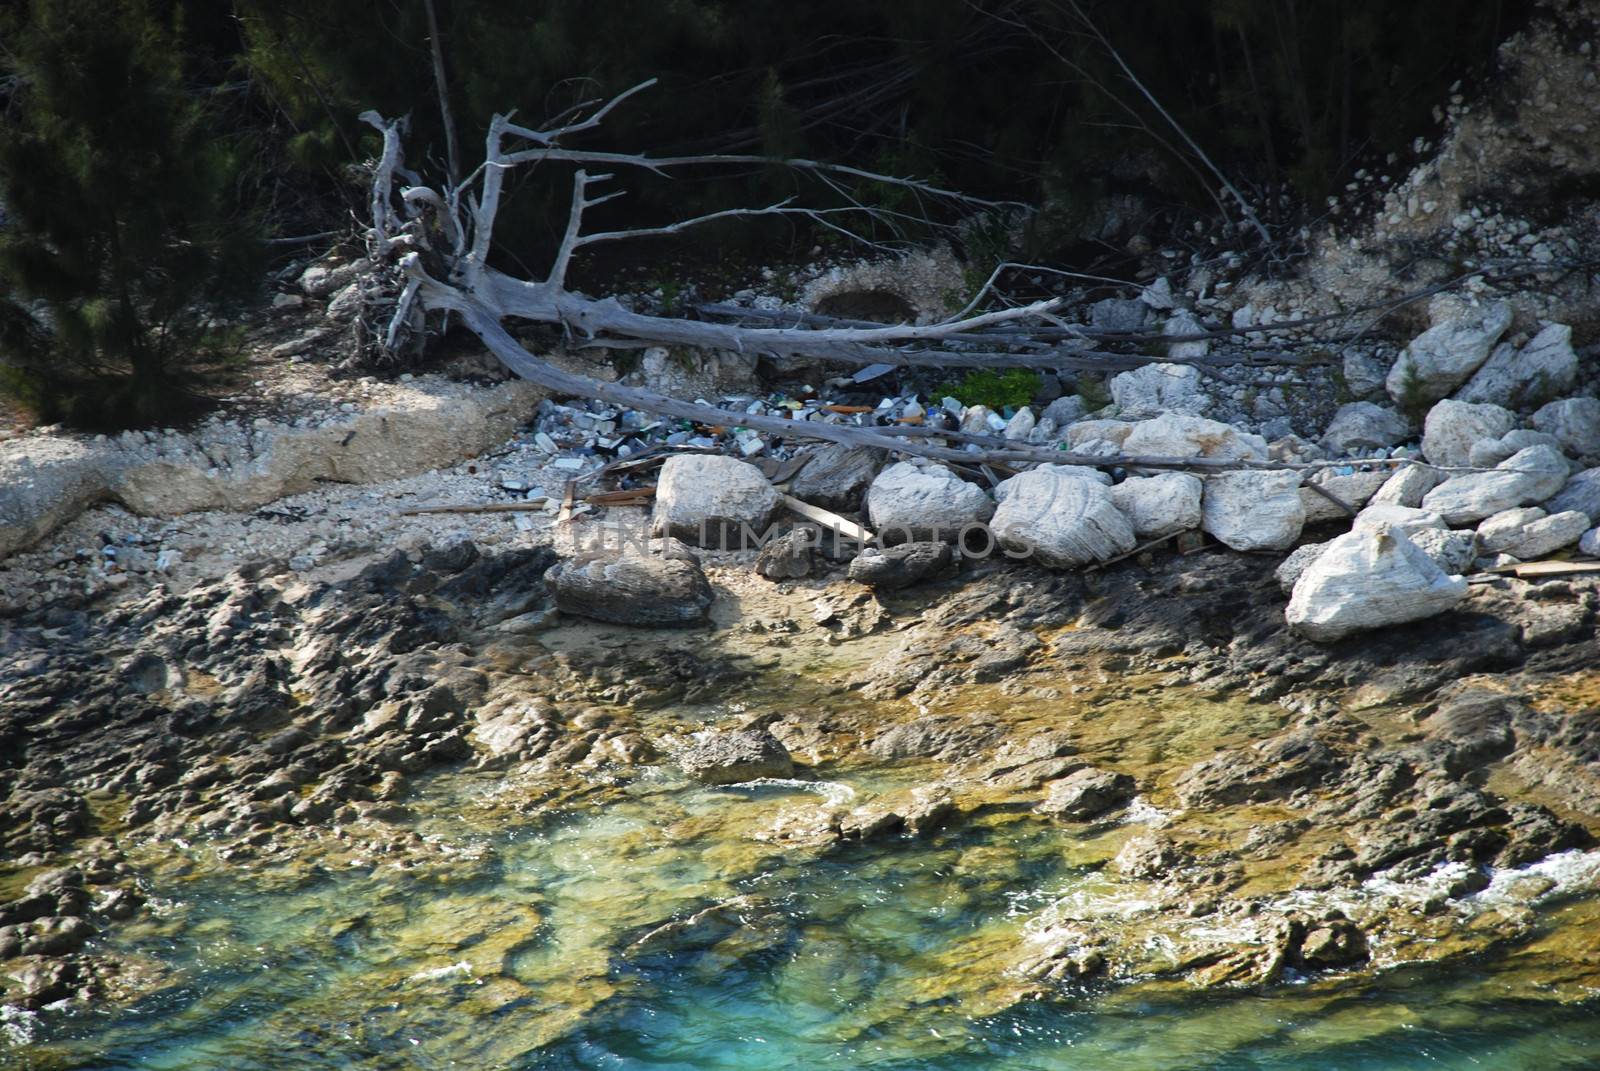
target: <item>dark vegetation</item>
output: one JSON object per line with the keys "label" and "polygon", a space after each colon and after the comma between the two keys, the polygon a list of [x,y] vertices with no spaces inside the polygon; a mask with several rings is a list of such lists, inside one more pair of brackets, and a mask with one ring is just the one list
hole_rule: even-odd
{"label": "dark vegetation", "polygon": [[[296,0],[33,0],[0,16],[0,178],[6,207],[0,262],[4,388],[46,419],[114,427],[164,419],[193,400],[228,341],[212,325],[263,279],[258,254],[302,252],[301,236],[349,233],[362,215],[359,165],[376,155],[377,135],[355,118],[364,109],[411,117],[411,158],[471,170],[490,114],[511,109],[534,121],[654,76],[662,83],[607,121],[605,144],[633,151],[798,154],[926,178],[978,196],[1039,205],[1027,256],[1075,266],[1140,236],[1192,233],[1195,222],[1240,244],[1258,239],[1215,172],[1225,173],[1269,229],[1299,227],[1305,210],[1363,166],[1434,130],[1431,114],[1454,82],[1488,68],[1495,46],[1527,15],[1527,1],[1381,0],[952,0],[753,3],[730,0],[407,0],[311,4]],[[773,167],[648,184],[598,213],[605,224],[654,222],[793,192],[794,176]],[[522,174],[496,229],[503,257],[531,262],[552,245],[566,216],[568,184]],[[793,254],[816,240],[787,220],[705,229],[686,241],[717,252]],[[433,72],[430,7],[459,144],[452,162]],[[901,190],[863,184],[854,196],[912,211]]]}

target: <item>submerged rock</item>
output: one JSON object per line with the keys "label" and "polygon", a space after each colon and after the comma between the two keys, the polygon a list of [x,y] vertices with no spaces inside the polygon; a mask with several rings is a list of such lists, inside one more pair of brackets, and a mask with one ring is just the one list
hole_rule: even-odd
{"label": "submerged rock", "polygon": [[727,731],[710,731],[699,736],[677,753],[676,759],[683,772],[692,779],[706,785],[725,785],[746,782],[762,778],[790,777],[795,769],[788,751],[778,739],[765,730],[731,730]]}
{"label": "submerged rock", "polygon": [[1135,793],[1136,787],[1133,778],[1126,774],[1085,767],[1063,778],[1049,783],[1045,798],[1036,809],[1042,814],[1074,821],[1092,819],[1129,802]]}
{"label": "submerged rock", "polygon": [[1360,631],[1427,618],[1449,609],[1466,597],[1469,588],[1461,576],[1448,576],[1403,534],[1380,526],[1377,530],[1355,530],[1333,541],[1304,572],[1295,585],[1286,613],[1287,622],[1299,633],[1317,642],[1330,642]]}

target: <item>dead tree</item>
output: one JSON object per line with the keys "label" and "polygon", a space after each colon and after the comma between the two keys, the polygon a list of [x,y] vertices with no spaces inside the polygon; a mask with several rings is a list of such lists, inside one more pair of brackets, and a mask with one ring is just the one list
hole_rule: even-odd
{"label": "dead tree", "polygon": [[[986,462],[1017,466],[1038,463],[1197,469],[1306,467],[1267,462],[1177,457],[1083,456],[1047,447],[916,429],[891,429],[802,421],[726,409],[564,372],[528,351],[504,325],[517,320],[560,326],[581,346],[681,346],[759,354],[780,361],[797,359],[899,366],[1075,368],[1114,372],[1158,360],[1148,356],[1095,351],[1087,332],[1056,317],[1059,300],[1047,300],[920,325],[756,326],[640,314],[609,297],[591,298],[567,289],[567,276],[575,255],[600,243],[676,235],[699,225],[732,218],[795,216],[854,235],[840,220],[856,212],[886,220],[889,214],[850,199],[841,181],[860,177],[905,188],[918,198],[992,209],[1000,206],[920,182],[812,160],[733,155],[661,157],[566,148],[562,140],[595,129],[624,101],[654,84],[651,79],[607,101],[582,105],[537,131],[497,114],[488,127],[483,162],[459,184],[394,188],[396,176],[403,177],[403,123],[368,112],[361,117],[383,134],[383,150],[373,170],[369,254],[379,270],[391,273],[397,293],[381,345],[395,351],[425,331],[431,314],[458,317],[512,373],[563,394],[591,398],[709,425],[739,425],[782,437],[818,439],[955,462]],[[776,163],[811,174],[848,199],[845,208],[811,209],[788,200],[764,207],[723,210],[656,227],[586,232],[585,212],[625,191],[595,192],[624,167],[663,176],[693,167]],[[512,169],[542,163],[577,164],[566,229],[544,279],[514,278],[488,263],[507,173]],[[966,450],[939,440],[966,442]]]}

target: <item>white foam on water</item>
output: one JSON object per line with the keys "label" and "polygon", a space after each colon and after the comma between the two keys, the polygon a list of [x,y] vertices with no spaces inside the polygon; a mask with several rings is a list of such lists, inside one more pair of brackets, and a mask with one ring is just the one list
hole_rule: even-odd
{"label": "white foam on water", "polygon": [[472,973],[471,965],[464,960],[456,963],[418,972],[409,977],[411,981],[426,981],[435,980],[457,974],[468,975]]}
{"label": "white foam on water", "polygon": [[1529,878],[1546,878],[1556,884],[1531,900],[1535,903],[1553,898],[1600,889],[1600,849],[1584,851],[1573,849],[1552,855],[1523,867],[1492,872],[1489,886],[1474,896],[1473,900],[1490,906],[1508,902],[1527,902],[1525,897],[1518,897],[1509,891],[1516,882]]}
{"label": "white foam on water", "polygon": [[12,1005],[0,1005],[0,1037],[10,1046],[18,1047],[29,1044],[36,1040],[40,1027],[40,1021],[37,1013]]}
{"label": "white foam on water", "polygon": [[718,787],[724,789],[753,788],[782,788],[810,793],[820,796],[828,803],[834,805],[845,805],[855,798],[856,792],[854,788],[841,782],[804,780],[792,778],[758,778],[752,780]]}
{"label": "white foam on water", "polygon": [[1128,805],[1119,824],[1124,825],[1142,825],[1151,828],[1160,828],[1169,824],[1174,813],[1155,806],[1142,796],[1135,796]]}

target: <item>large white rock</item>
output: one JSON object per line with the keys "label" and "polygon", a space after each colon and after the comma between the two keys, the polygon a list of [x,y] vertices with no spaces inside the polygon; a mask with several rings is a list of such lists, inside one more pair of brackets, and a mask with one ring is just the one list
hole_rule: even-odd
{"label": "large white rock", "polygon": [[1203,485],[1200,479],[1187,473],[1170,472],[1150,477],[1131,477],[1111,488],[1112,501],[1129,520],[1137,537],[1144,541],[1200,527],[1202,515],[1201,505]]}
{"label": "large white rock", "polygon": [[1358,512],[1391,477],[1388,468],[1372,468],[1341,474],[1329,469],[1322,469],[1313,474],[1299,490],[1305,510],[1307,524],[1344,518],[1349,516],[1342,508],[1312,488],[1312,483],[1333,495]]}
{"label": "large white rock", "polygon": [[1507,343],[1496,347],[1487,361],[1454,396],[1461,401],[1482,403],[1487,402],[1523,409],[1540,405],[1570,391],[1577,383],[1578,359],[1571,345],[1571,326],[1553,323],[1547,325],[1519,350]]}
{"label": "large white rock", "polygon": [[1446,479],[1446,474],[1432,468],[1416,464],[1407,464],[1398,468],[1370,499],[1370,503],[1386,503],[1414,507],[1420,506],[1425,494]]}
{"label": "large white rock", "polygon": [[1501,406],[1489,404],[1473,404],[1448,399],[1435,404],[1425,417],[1422,450],[1427,460],[1436,465],[1449,466],[1464,466],[1468,464],[1472,447],[1478,442],[1497,440],[1515,427],[1516,415]]}
{"label": "large white rock", "polygon": [[947,469],[933,465],[921,468],[906,461],[886,467],[874,480],[867,493],[867,507],[871,524],[877,532],[893,541],[943,540],[954,542],[966,526],[986,522],[993,515],[994,505],[982,488],[962,480]]}
{"label": "large white rock", "polygon": [[1503,301],[1482,305],[1472,305],[1454,300],[1437,300],[1431,309],[1434,325],[1413,340],[1402,352],[1386,378],[1385,386],[1391,398],[1403,406],[1423,404],[1446,397],[1464,383],[1487,359],[1494,345],[1513,320],[1511,305]]}
{"label": "large white rock", "polygon": [[1600,468],[1591,468],[1571,477],[1561,491],[1543,505],[1551,513],[1573,510],[1585,513],[1593,524],[1600,524]]}
{"label": "large white rock", "polygon": [[1201,457],[1231,460],[1246,459],[1266,459],[1266,443],[1260,436],[1240,432],[1231,425],[1191,415],[1170,413],[1134,424],[1121,444],[1124,453],[1140,456]]}
{"label": "large white rock", "polygon": [[1079,451],[1088,444],[1094,442],[1109,442],[1120,448],[1135,426],[1134,422],[1104,419],[1078,421],[1067,427],[1064,440],[1072,451]]}
{"label": "large white rock", "polygon": [[1555,436],[1565,452],[1579,458],[1592,460],[1600,459],[1600,400],[1589,397],[1575,397],[1548,403],[1533,414],[1531,421],[1535,429]]}
{"label": "large white rock", "polygon": [[1197,414],[1209,407],[1210,399],[1202,390],[1200,371],[1193,366],[1161,363],[1147,365],[1112,376],[1109,384],[1113,400],[1125,417],[1146,417],[1169,411]]}
{"label": "large white rock", "polygon": [[1303,572],[1296,582],[1286,612],[1287,623],[1299,633],[1316,642],[1331,642],[1361,631],[1423,619],[1448,610],[1465,598],[1469,589],[1464,577],[1447,575],[1403,534],[1381,528],[1374,530],[1357,530],[1335,539]]}
{"label": "large white rock", "polygon": [[1000,502],[990,526],[1000,544],[1012,553],[1025,553],[1049,568],[1068,568],[1108,559],[1130,551],[1138,544],[1131,523],[1117,508],[1107,487],[1063,466],[1043,466],[1007,479],[996,489]]}
{"label": "large white rock", "polygon": [[1305,511],[1300,495],[1301,474],[1296,472],[1242,470],[1209,476],[1205,479],[1202,501],[1202,529],[1235,551],[1286,550],[1297,541],[1305,523]]}
{"label": "large white rock", "polygon": [[1440,515],[1431,511],[1385,503],[1371,504],[1354,519],[1353,526],[1354,530],[1374,530],[1386,528],[1409,536],[1420,531],[1430,529],[1445,529],[1446,525]]}
{"label": "large white rock", "polygon": [[1476,531],[1484,553],[1504,553],[1525,561],[1542,557],[1578,542],[1590,525],[1587,515],[1575,510],[1548,515],[1545,510],[1534,507],[1507,510],[1485,519]]}
{"label": "large white rock", "polygon": [[115,449],[106,445],[44,436],[28,436],[0,444],[0,558],[33,543],[99,500],[108,496],[110,480],[123,461]]}
{"label": "large white rock", "polygon": [[1528,429],[1514,429],[1494,440],[1483,440],[1474,444],[1469,452],[1467,464],[1475,468],[1488,468],[1496,466],[1519,451],[1535,445],[1548,445],[1560,451],[1561,445],[1554,435]]}
{"label": "large white rock", "polygon": [[713,455],[692,454],[670,456],[661,467],[652,517],[652,535],[673,537],[697,545],[732,549],[741,548],[741,527],[746,527],[759,538],[780,506],[780,496],[758,468],[737,459]]}
{"label": "large white rock", "polygon": [[1551,497],[1566,484],[1569,470],[1565,457],[1548,446],[1535,446],[1519,452],[1489,472],[1465,474],[1448,479],[1427,493],[1422,500],[1423,508],[1436,512],[1450,525],[1475,523],[1487,517],[1513,507],[1535,504]]}
{"label": "large white rock", "polygon": [[1379,449],[1386,449],[1406,439],[1410,433],[1408,422],[1393,408],[1379,406],[1370,402],[1358,401],[1341,406],[1330,423],[1321,440],[1322,445],[1333,454],[1368,454]]}

